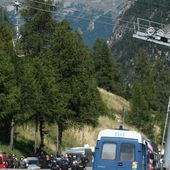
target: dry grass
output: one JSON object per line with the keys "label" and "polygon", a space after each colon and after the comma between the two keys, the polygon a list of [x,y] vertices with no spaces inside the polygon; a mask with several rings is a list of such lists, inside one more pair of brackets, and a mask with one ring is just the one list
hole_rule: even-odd
{"label": "dry grass", "polygon": [[106,104],[109,109],[113,109],[119,111],[117,112],[124,110],[130,110],[130,105],[128,101],[121,97],[114,94],[110,93],[107,91],[103,89],[99,88],[98,88],[101,94],[103,100]]}
{"label": "dry grass", "polygon": [[[115,118],[115,120],[112,119],[105,116],[100,117],[98,126],[95,128],[93,128],[89,126],[85,126],[80,129],[75,128],[71,128],[64,132],[63,137],[63,142],[64,142],[66,146],[83,146],[84,144],[88,144],[91,146],[95,146],[96,141],[99,131],[103,130],[104,129],[113,129],[119,126],[122,122],[122,121],[118,113],[119,113],[123,110],[126,111],[130,110],[129,102],[125,100],[125,99],[121,97],[108,92],[106,90],[99,88],[100,93],[104,102],[107,105],[108,109],[113,110]],[[53,125],[46,125],[47,130],[49,133],[45,138],[45,145],[49,147],[51,150],[55,151],[56,135],[57,126]],[[19,134],[24,137],[26,139],[30,139],[34,140],[35,134],[35,129],[34,125],[27,125],[29,126],[19,127],[18,126],[17,131],[22,133]]]}
{"label": "dry grass", "polygon": [[82,146],[85,144],[89,144],[91,146],[95,146],[95,145],[99,131],[103,130],[104,129],[113,129],[118,127],[122,122],[122,120],[118,113],[119,113],[123,110],[125,111],[129,111],[130,110],[130,106],[128,101],[121,97],[108,92],[106,90],[99,88],[98,88],[100,92],[102,98],[104,102],[110,110],[114,109],[114,113],[111,113],[115,115],[115,120],[112,119],[105,116],[100,117],[99,120],[99,125],[95,128],[93,128],[89,126],[82,127],[82,129],[78,129],[72,128],[66,131],[65,133],[68,134],[65,136],[71,135],[69,136],[73,136],[74,140],[76,140],[76,143]]}

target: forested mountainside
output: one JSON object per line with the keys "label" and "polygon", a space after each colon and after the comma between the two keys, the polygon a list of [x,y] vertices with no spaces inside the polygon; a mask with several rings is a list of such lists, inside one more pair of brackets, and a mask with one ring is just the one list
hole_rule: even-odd
{"label": "forested mountainside", "polygon": [[[170,48],[165,46],[137,39],[132,37],[134,29],[134,22],[136,22],[137,18],[141,18],[161,23],[166,25],[170,24],[170,0],[137,0],[125,13],[119,20],[119,24],[114,31],[111,41],[111,46],[113,53],[121,67],[123,71],[125,85],[126,83],[127,92],[130,91],[126,97],[132,99],[132,105],[136,107],[132,110],[133,114],[132,119],[136,115],[136,121],[140,121],[141,118],[146,112],[155,113],[151,116],[154,117],[153,125],[159,125],[163,128],[167,107],[168,99],[170,95]],[[148,118],[145,114],[145,122]],[[140,107],[141,111],[138,110]],[[139,118],[137,118],[138,114]],[[152,125],[149,127],[153,127]]]}
{"label": "forested mountainside", "polygon": [[[169,49],[167,48],[132,38],[132,22],[139,16],[132,11],[143,8],[137,6],[144,1],[137,1],[121,20],[127,21],[128,25],[121,25],[115,31],[122,31],[122,36],[114,36],[112,43],[113,54],[106,41],[100,39],[96,40],[92,49],[87,47],[79,31],[73,29],[67,20],[57,21],[53,16],[51,10],[51,5],[40,2],[43,0],[27,1],[27,8],[23,8],[21,15],[24,20],[23,24],[19,29],[19,33],[13,26],[9,24],[8,13],[0,9],[0,98],[0,137],[3,142],[10,143],[10,148],[13,148],[13,141],[17,140],[17,134],[14,134],[13,123],[16,126],[24,126],[29,123],[35,124],[35,132],[40,137],[39,147],[44,148],[44,136],[47,132],[44,124],[52,124],[57,126],[56,133],[58,135],[57,150],[61,150],[62,138],[63,132],[71,127],[79,128],[86,125],[97,126],[99,118],[103,115],[114,117],[113,111],[107,108],[98,90],[99,87],[119,95],[124,96],[130,101],[130,109],[125,115],[125,122],[132,125],[144,133],[150,138],[157,142],[161,142],[163,126],[164,124],[168,99],[170,95],[169,56]],[[154,12],[148,11],[153,20],[158,10]],[[124,71],[124,75],[122,75],[119,64]],[[115,58],[116,57],[119,63],[118,64]],[[126,112],[123,107],[122,111]]]}
{"label": "forested mountainside", "polygon": [[[146,19],[164,24],[170,24],[170,7],[169,9],[170,4],[169,0],[138,0],[132,5],[130,9],[128,9],[124,15],[120,18],[120,22],[113,34],[112,41],[111,40],[112,46],[111,44],[113,52],[121,65],[126,76],[127,81],[132,81],[134,60],[139,48],[143,48],[148,51],[149,55],[153,57],[161,57],[162,60],[165,61],[165,65],[167,68],[170,64],[170,55],[169,57],[170,48],[155,44],[132,38],[133,31],[134,31],[133,27],[133,23],[136,22],[137,18],[141,18]],[[124,21],[129,21],[127,22],[122,22]]]}

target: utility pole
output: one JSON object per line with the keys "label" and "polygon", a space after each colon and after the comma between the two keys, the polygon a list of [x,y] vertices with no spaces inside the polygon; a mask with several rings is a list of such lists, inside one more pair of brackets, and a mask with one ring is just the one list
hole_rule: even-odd
{"label": "utility pole", "polygon": [[167,112],[167,117],[166,121],[168,122],[165,122],[166,124],[164,131],[166,131],[166,127],[168,123],[168,128],[166,141],[165,145],[164,156],[164,163],[163,167],[167,169],[168,170],[170,170],[170,121],[169,117],[170,107],[170,97],[169,100]]}
{"label": "utility pole", "polygon": [[[162,139],[161,150],[163,150],[164,149],[165,137],[167,127],[169,115],[170,109],[170,97],[169,100],[167,111],[165,122],[163,135]],[[170,122],[169,123],[170,125]]]}

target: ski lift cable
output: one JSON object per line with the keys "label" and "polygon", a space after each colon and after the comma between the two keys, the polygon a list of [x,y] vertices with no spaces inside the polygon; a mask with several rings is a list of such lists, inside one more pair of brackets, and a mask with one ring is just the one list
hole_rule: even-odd
{"label": "ski lift cable", "polygon": [[[37,0],[28,0],[34,2],[41,4],[46,5],[53,7],[58,7],[58,6],[48,3],[36,1]],[[113,19],[113,17],[101,16],[103,18]],[[72,10],[75,12],[83,12],[80,10]]]}
{"label": "ski lift cable", "polygon": [[[44,9],[31,6],[26,6],[29,8],[36,9],[34,10],[39,10],[43,12],[53,13],[51,12],[53,11],[46,10]],[[69,18],[80,19],[87,21],[90,21],[90,19],[88,18],[77,16],[68,16]],[[95,22],[108,25],[113,26],[117,25],[116,24],[116,23],[113,24],[108,22],[100,21],[95,21]],[[127,21],[123,20],[119,20],[119,21],[128,23],[133,24],[134,24],[134,23]],[[55,13],[56,13],[58,17],[62,16],[60,15],[56,12],[52,12]],[[129,27],[130,29],[134,29],[135,28]]]}
{"label": "ski lift cable", "polygon": [[[117,19],[117,21],[126,23],[130,24],[134,26],[134,25],[136,23],[132,22],[125,20],[121,19]],[[84,17],[78,16],[70,16],[68,17],[75,18],[79,19],[79,18],[84,20],[91,21],[91,20]],[[117,24],[112,24],[106,21],[96,21],[94,22],[101,23],[113,26]],[[40,8],[30,6],[28,7],[32,8],[46,12],[52,12],[52,11],[50,11]],[[141,27],[139,28],[146,28],[144,29],[148,28],[146,25],[142,24],[139,24],[137,25]],[[43,3],[35,0],[29,0],[31,1],[39,3],[45,4],[47,3]],[[102,16],[102,18],[103,18],[114,19],[111,17]],[[60,18],[60,14],[59,16],[58,12],[53,11],[53,13],[54,14],[58,14],[58,15]],[[47,5],[55,7],[55,5],[51,5],[49,4]],[[133,28],[135,27],[131,28],[131,29],[135,29]],[[78,11],[80,10],[75,10]],[[154,23],[153,21],[152,23]]]}
{"label": "ski lift cable", "polygon": [[[34,0],[30,0],[28,1],[35,2],[40,4],[47,5],[53,7],[58,7],[58,6],[50,4],[50,3],[41,2]],[[101,18],[112,19],[113,19],[113,17],[105,16],[101,16]],[[79,10],[78,11],[77,9],[72,11],[76,12],[81,12],[83,11]],[[118,20],[120,20],[119,18]],[[122,19],[122,21],[123,21],[123,20]],[[127,21],[126,20],[126,22],[127,22]]]}
{"label": "ski lift cable", "polygon": [[[34,9],[39,10],[46,12],[54,13],[57,14],[58,12],[49,11],[44,9],[30,6],[29,7]],[[54,5],[52,5],[48,3],[36,1],[37,0],[28,0],[30,1],[42,4],[47,5],[54,7],[56,6]],[[132,22],[125,20],[121,19],[117,19],[117,21],[122,22],[129,24],[134,25],[134,22]],[[77,19],[75,18],[80,19],[78,18],[88,21],[89,21],[91,20],[80,16],[69,16],[69,17],[73,18]],[[116,25],[117,24],[112,24],[106,21],[96,21],[94,22],[106,24],[112,26]],[[111,17],[102,16],[102,18],[103,18],[114,19]],[[139,24],[140,26],[147,27],[145,25]],[[135,28],[131,28],[129,29],[133,29]],[[59,15],[58,15],[59,17],[61,16]]]}
{"label": "ski lift cable", "polygon": [[50,3],[37,1],[35,0],[29,0],[29,1],[41,4],[46,5],[53,7],[58,7],[55,5]]}
{"label": "ski lift cable", "polygon": [[[26,6],[29,8],[36,9],[34,10],[39,10],[43,12],[46,12],[55,14],[59,17],[60,17],[62,16],[57,13],[59,12],[54,12],[40,8],[31,6]],[[86,17],[74,16],[69,16],[69,18],[81,19],[86,21],[90,21],[90,19]],[[107,25],[114,26],[117,24],[115,23],[113,24],[109,22],[99,21],[95,21],[97,23],[106,24]],[[131,22],[126,20],[118,19],[117,21],[121,22],[125,22],[126,23],[134,26],[134,23],[135,22]],[[137,24],[141,26],[141,28],[145,28],[146,29],[147,28],[146,25],[141,24]],[[134,27],[133,28],[129,26],[129,27],[126,28],[133,29],[134,31]]]}
{"label": "ski lift cable", "polygon": [[[147,1],[141,1],[143,2],[137,1],[135,2],[141,4],[146,4],[154,6],[161,7],[168,8],[168,5],[159,4],[154,2],[151,2],[151,3]],[[36,0],[28,0],[30,1],[39,3],[43,4],[47,4],[44,2],[40,2]],[[49,4],[50,6],[50,3],[46,3]],[[169,5],[170,5],[170,4],[169,3]],[[81,10],[80,9],[80,11],[81,11]]]}

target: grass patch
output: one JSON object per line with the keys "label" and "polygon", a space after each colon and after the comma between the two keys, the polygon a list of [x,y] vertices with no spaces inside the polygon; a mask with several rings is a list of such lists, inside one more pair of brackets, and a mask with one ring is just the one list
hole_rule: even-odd
{"label": "grass patch", "polygon": [[[89,126],[85,126],[80,129],[78,128],[73,127],[63,132],[62,150],[63,149],[64,151],[66,147],[84,146],[84,144],[88,144],[91,146],[95,146],[97,138],[99,131],[103,130],[104,129],[113,129],[119,126],[122,122],[122,111],[126,112],[130,110],[129,102],[125,100],[125,99],[121,97],[108,92],[106,90],[99,88],[100,93],[102,97],[102,99],[106,105],[109,111],[109,116],[102,116],[99,118],[99,122],[97,128],[93,128]],[[19,138],[18,136],[16,142],[16,146],[19,150],[21,149],[24,153],[29,154],[33,153],[35,130],[35,124],[29,124],[21,127],[17,127],[17,133],[19,133]],[[45,150],[49,153],[55,153],[56,151],[56,142],[57,126],[54,124],[47,125],[46,123],[45,127],[46,133],[44,142],[45,144]],[[40,138],[38,138],[38,143],[40,142]]]}

